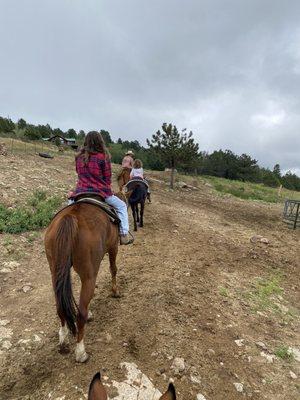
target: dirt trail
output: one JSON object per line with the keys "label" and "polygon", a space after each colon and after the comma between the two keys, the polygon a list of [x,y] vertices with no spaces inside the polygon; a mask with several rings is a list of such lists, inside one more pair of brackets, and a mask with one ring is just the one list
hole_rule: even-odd
{"label": "dirt trail", "polygon": [[[103,261],[94,298],[91,304],[94,320],[88,325],[86,333],[86,348],[91,357],[85,365],[75,364],[73,351],[64,356],[57,352],[58,321],[56,317],[49,272],[43,248],[42,233],[32,239],[29,233],[8,238],[0,234],[1,267],[11,269],[8,273],[2,271],[0,321],[9,320],[0,327],[11,347],[2,349],[0,355],[0,399],[84,399],[88,384],[95,371],[102,369],[110,380],[121,380],[124,375],[118,364],[124,361],[135,362],[162,392],[169,377],[174,377],[179,399],[196,399],[197,393],[202,393],[207,400],[252,398],[299,400],[299,379],[291,378],[290,371],[300,377],[299,362],[276,359],[269,363],[256,342],[264,342],[266,355],[273,355],[275,349],[282,345],[299,347],[299,232],[291,232],[280,222],[280,207],[218,196],[204,186],[198,191],[169,191],[165,186],[155,185],[153,192],[153,203],[146,206],[145,228],[137,233],[134,245],[120,250],[118,258],[118,279],[122,297],[114,300],[110,295],[110,279],[107,256]],[[58,158],[52,162],[38,161],[33,158],[11,160],[25,194],[42,178],[42,186],[58,187],[61,193],[75,180],[72,170],[60,170],[67,160]],[[257,277],[271,279],[279,273],[282,293],[271,297],[266,309],[253,294]],[[186,370],[176,377],[170,367],[174,357],[184,357]],[[271,244],[252,244],[249,239],[258,234],[267,237]],[[8,168],[1,171],[4,185],[9,172]],[[233,383],[243,384],[243,393],[238,392]],[[78,279],[74,276],[74,285],[78,291]],[[24,285],[33,289],[24,293]]]}

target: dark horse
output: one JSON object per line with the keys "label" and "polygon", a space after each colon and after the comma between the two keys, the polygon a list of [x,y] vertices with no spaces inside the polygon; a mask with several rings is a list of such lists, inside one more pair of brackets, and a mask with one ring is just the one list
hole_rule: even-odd
{"label": "dark horse", "polygon": [[[140,227],[143,227],[143,223],[144,211],[145,201],[147,197],[147,190],[148,188],[145,182],[141,179],[135,179],[128,182],[126,186],[129,194],[128,198],[128,202],[131,206],[132,214],[134,222],[134,231],[137,231],[137,224],[138,222]],[[140,210],[138,209],[140,204]]]}
{"label": "dark horse", "polygon": [[[95,205],[83,203],[76,203],[59,212],[52,221],[46,232],[45,239],[45,249],[51,272],[53,285],[56,301],[57,313],[61,322],[61,327],[59,331],[59,343],[63,350],[69,330],[77,339],[75,354],[77,362],[85,362],[88,358],[84,344],[84,328],[89,316],[88,310],[89,304],[94,294],[96,279],[101,262],[105,254],[109,253],[110,269],[112,280],[112,292],[115,297],[119,297],[116,281],[117,268],[116,262],[119,240],[118,226],[112,223],[106,213]],[[73,296],[71,278],[71,269],[72,265],[79,276],[81,281],[81,288],[78,307]]]}

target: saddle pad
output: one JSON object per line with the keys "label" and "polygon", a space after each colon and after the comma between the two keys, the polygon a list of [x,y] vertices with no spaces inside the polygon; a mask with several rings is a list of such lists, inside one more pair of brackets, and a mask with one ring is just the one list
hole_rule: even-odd
{"label": "saddle pad", "polygon": [[94,198],[87,197],[83,197],[78,200],[75,201],[75,204],[82,203],[86,203],[95,205],[102,209],[109,217],[112,223],[119,224],[120,224],[120,220],[116,213],[116,212],[114,209],[104,202],[100,200],[98,200]]}

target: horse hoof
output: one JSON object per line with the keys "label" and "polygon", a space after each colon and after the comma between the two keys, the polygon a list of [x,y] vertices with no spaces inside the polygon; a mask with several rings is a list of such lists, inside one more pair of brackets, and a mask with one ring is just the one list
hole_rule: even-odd
{"label": "horse hoof", "polygon": [[81,356],[76,356],[76,362],[80,363],[84,363],[88,361],[89,357],[87,353],[85,352],[81,354],[79,355]]}
{"label": "horse hoof", "polygon": [[70,353],[70,348],[68,344],[64,343],[64,344],[59,345],[59,350],[58,350],[60,354],[66,354]]}
{"label": "horse hoof", "polygon": [[117,292],[112,292],[112,297],[115,298],[121,298],[121,295],[119,291],[115,291]]}

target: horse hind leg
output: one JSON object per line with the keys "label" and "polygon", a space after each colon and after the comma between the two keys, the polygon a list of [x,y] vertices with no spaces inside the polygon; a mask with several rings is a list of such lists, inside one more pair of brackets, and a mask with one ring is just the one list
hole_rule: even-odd
{"label": "horse hind leg", "polygon": [[140,207],[140,222],[139,226],[142,227],[143,227],[143,222],[144,212],[145,200],[146,199],[142,200]]}
{"label": "horse hind leg", "polygon": [[85,326],[87,322],[89,313],[88,314],[88,310],[89,304],[94,294],[95,287],[95,283],[96,279],[94,278],[90,278],[86,280],[82,280],[80,295],[80,299],[79,303],[77,319],[77,330],[78,328],[77,337],[77,342],[75,352],[76,361],[82,363],[88,360],[88,355],[85,350],[84,339],[84,332]]}
{"label": "horse hind leg", "polygon": [[117,270],[116,259],[118,251],[118,245],[115,245],[109,252],[109,259],[110,269],[112,280],[112,296],[116,298],[120,297],[120,294],[118,289],[116,280]]}
{"label": "horse hind leg", "polygon": [[134,231],[137,231],[137,221],[136,210],[136,206],[135,204],[131,204],[132,213],[134,224]]}
{"label": "horse hind leg", "polygon": [[136,208],[137,220],[136,218],[138,224],[140,221],[140,217],[138,203],[136,203]]}
{"label": "horse hind leg", "polygon": [[[69,332],[64,318],[60,316],[61,324],[61,326],[58,333],[59,337],[59,351],[62,355],[63,354],[69,353],[70,349],[69,348],[69,342],[68,338]],[[59,310],[58,313],[59,315]]]}

